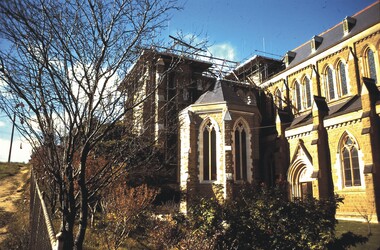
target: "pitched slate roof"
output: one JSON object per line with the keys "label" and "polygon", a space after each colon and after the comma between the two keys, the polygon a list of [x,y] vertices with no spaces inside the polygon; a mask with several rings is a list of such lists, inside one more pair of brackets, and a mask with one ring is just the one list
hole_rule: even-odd
{"label": "pitched slate roof", "polygon": [[307,42],[296,48],[292,51],[296,53],[295,57],[289,64],[287,68],[290,68],[297,65],[302,62],[320,53],[341,42],[352,37],[366,29],[380,22],[380,1],[376,1],[376,2],[354,15],[353,18],[356,19],[356,23],[348,34],[344,36],[343,22],[341,22],[330,29],[318,35],[323,38],[322,42],[316,51],[317,52],[312,53],[311,48],[310,41]]}
{"label": "pitched slate roof", "polygon": [[344,102],[331,106],[328,108],[330,109],[329,114],[327,117],[327,118],[331,118],[332,117],[337,116],[355,111],[360,110],[362,106],[360,97],[357,95],[355,95],[351,97]]}
{"label": "pitched slate roof", "polygon": [[246,105],[247,105],[242,99],[237,96],[233,89],[228,82],[222,80],[218,80],[215,84],[214,89],[208,91],[201,95],[195,103],[196,104],[207,104],[224,102],[229,104]]}
{"label": "pitched slate roof", "polygon": [[294,119],[289,128],[293,128],[305,125],[312,123],[312,116],[311,112],[308,113],[295,118]]}
{"label": "pitched slate roof", "polygon": [[[329,106],[329,110],[328,115],[323,119],[326,119],[334,117],[348,113],[360,110],[362,106],[361,100],[359,96],[357,95],[353,95],[355,96],[352,96],[346,100],[337,104]],[[312,122],[312,116],[311,112],[308,112],[308,113],[295,118],[288,129],[290,129],[313,123]]]}

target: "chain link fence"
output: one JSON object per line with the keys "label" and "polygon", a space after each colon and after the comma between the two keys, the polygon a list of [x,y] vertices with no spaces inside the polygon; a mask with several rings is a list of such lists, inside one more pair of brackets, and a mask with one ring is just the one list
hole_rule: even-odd
{"label": "chain link fence", "polygon": [[32,169],[31,173],[30,190],[30,227],[31,231],[30,235],[29,248],[31,250],[46,250],[50,249],[54,250],[58,250],[62,249],[63,244],[57,238],[54,232],[49,214],[47,209],[36,179],[34,175]]}

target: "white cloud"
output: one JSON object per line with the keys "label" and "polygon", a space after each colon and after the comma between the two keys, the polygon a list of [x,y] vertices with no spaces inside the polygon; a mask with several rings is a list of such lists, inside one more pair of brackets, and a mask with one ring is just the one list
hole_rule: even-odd
{"label": "white cloud", "polygon": [[[32,150],[31,146],[25,141],[19,139],[15,139],[13,142],[12,148],[11,159],[12,162],[25,162],[25,163],[29,161]],[[0,150],[0,162],[6,162],[8,161],[10,142],[10,140],[0,139],[0,148],[3,150]]]}
{"label": "white cloud", "polygon": [[[223,42],[221,43],[217,43],[208,47],[207,50],[209,51],[204,55],[215,57],[232,61],[236,61],[236,49],[228,42]],[[202,49],[204,45],[208,45],[207,41],[209,41],[209,38],[200,36],[192,33],[183,34],[182,32],[171,34],[175,37],[178,37],[184,41],[185,42],[192,45],[193,46],[198,47],[201,45]],[[199,52],[197,52],[201,54],[203,53]]]}
{"label": "white cloud", "polygon": [[0,127],[5,127],[6,125],[6,123],[2,121],[0,121]]}
{"label": "white cloud", "polygon": [[231,44],[227,43],[218,43],[220,44],[216,44],[210,47],[209,50],[214,57],[216,57],[228,60],[235,61],[236,59],[236,54],[235,49]]}

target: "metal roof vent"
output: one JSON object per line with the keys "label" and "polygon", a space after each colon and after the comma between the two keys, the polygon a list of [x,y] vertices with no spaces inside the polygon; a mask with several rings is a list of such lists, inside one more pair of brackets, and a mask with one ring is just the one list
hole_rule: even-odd
{"label": "metal roof vent", "polygon": [[291,51],[287,51],[287,53],[286,53],[284,58],[286,67],[290,64],[295,57],[296,56],[296,52]]}
{"label": "metal roof vent", "polygon": [[315,52],[319,47],[322,43],[323,39],[323,37],[317,36],[313,36],[311,40],[311,48],[312,52]]}
{"label": "metal roof vent", "polygon": [[355,25],[356,23],[356,19],[352,17],[348,16],[347,15],[343,21],[343,30],[345,35],[349,33]]}

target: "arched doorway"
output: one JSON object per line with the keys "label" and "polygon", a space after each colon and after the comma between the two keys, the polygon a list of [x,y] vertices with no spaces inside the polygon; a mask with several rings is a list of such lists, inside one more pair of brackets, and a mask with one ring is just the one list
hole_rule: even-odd
{"label": "arched doorway", "polygon": [[314,171],[311,158],[304,146],[300,143],[295,153],[291,166],[290,166],[287,174],[287,178],[290,188],[290,195],[292,199],[296,198],[297,199],[304,199],[309,196],[313,196],[313,182],[315,179],[314,175]]}
{"label": "arched doorway", "polygon": [[292,165],[290,168],[288,174],[288,181],[290,185],[290,194],[292,199],[297,198],[301,199],[305,199],[306,197],[311,196],[313,195],[312,188],[312,181],[311,174],[306,165],[301,163],[302,164]]}

